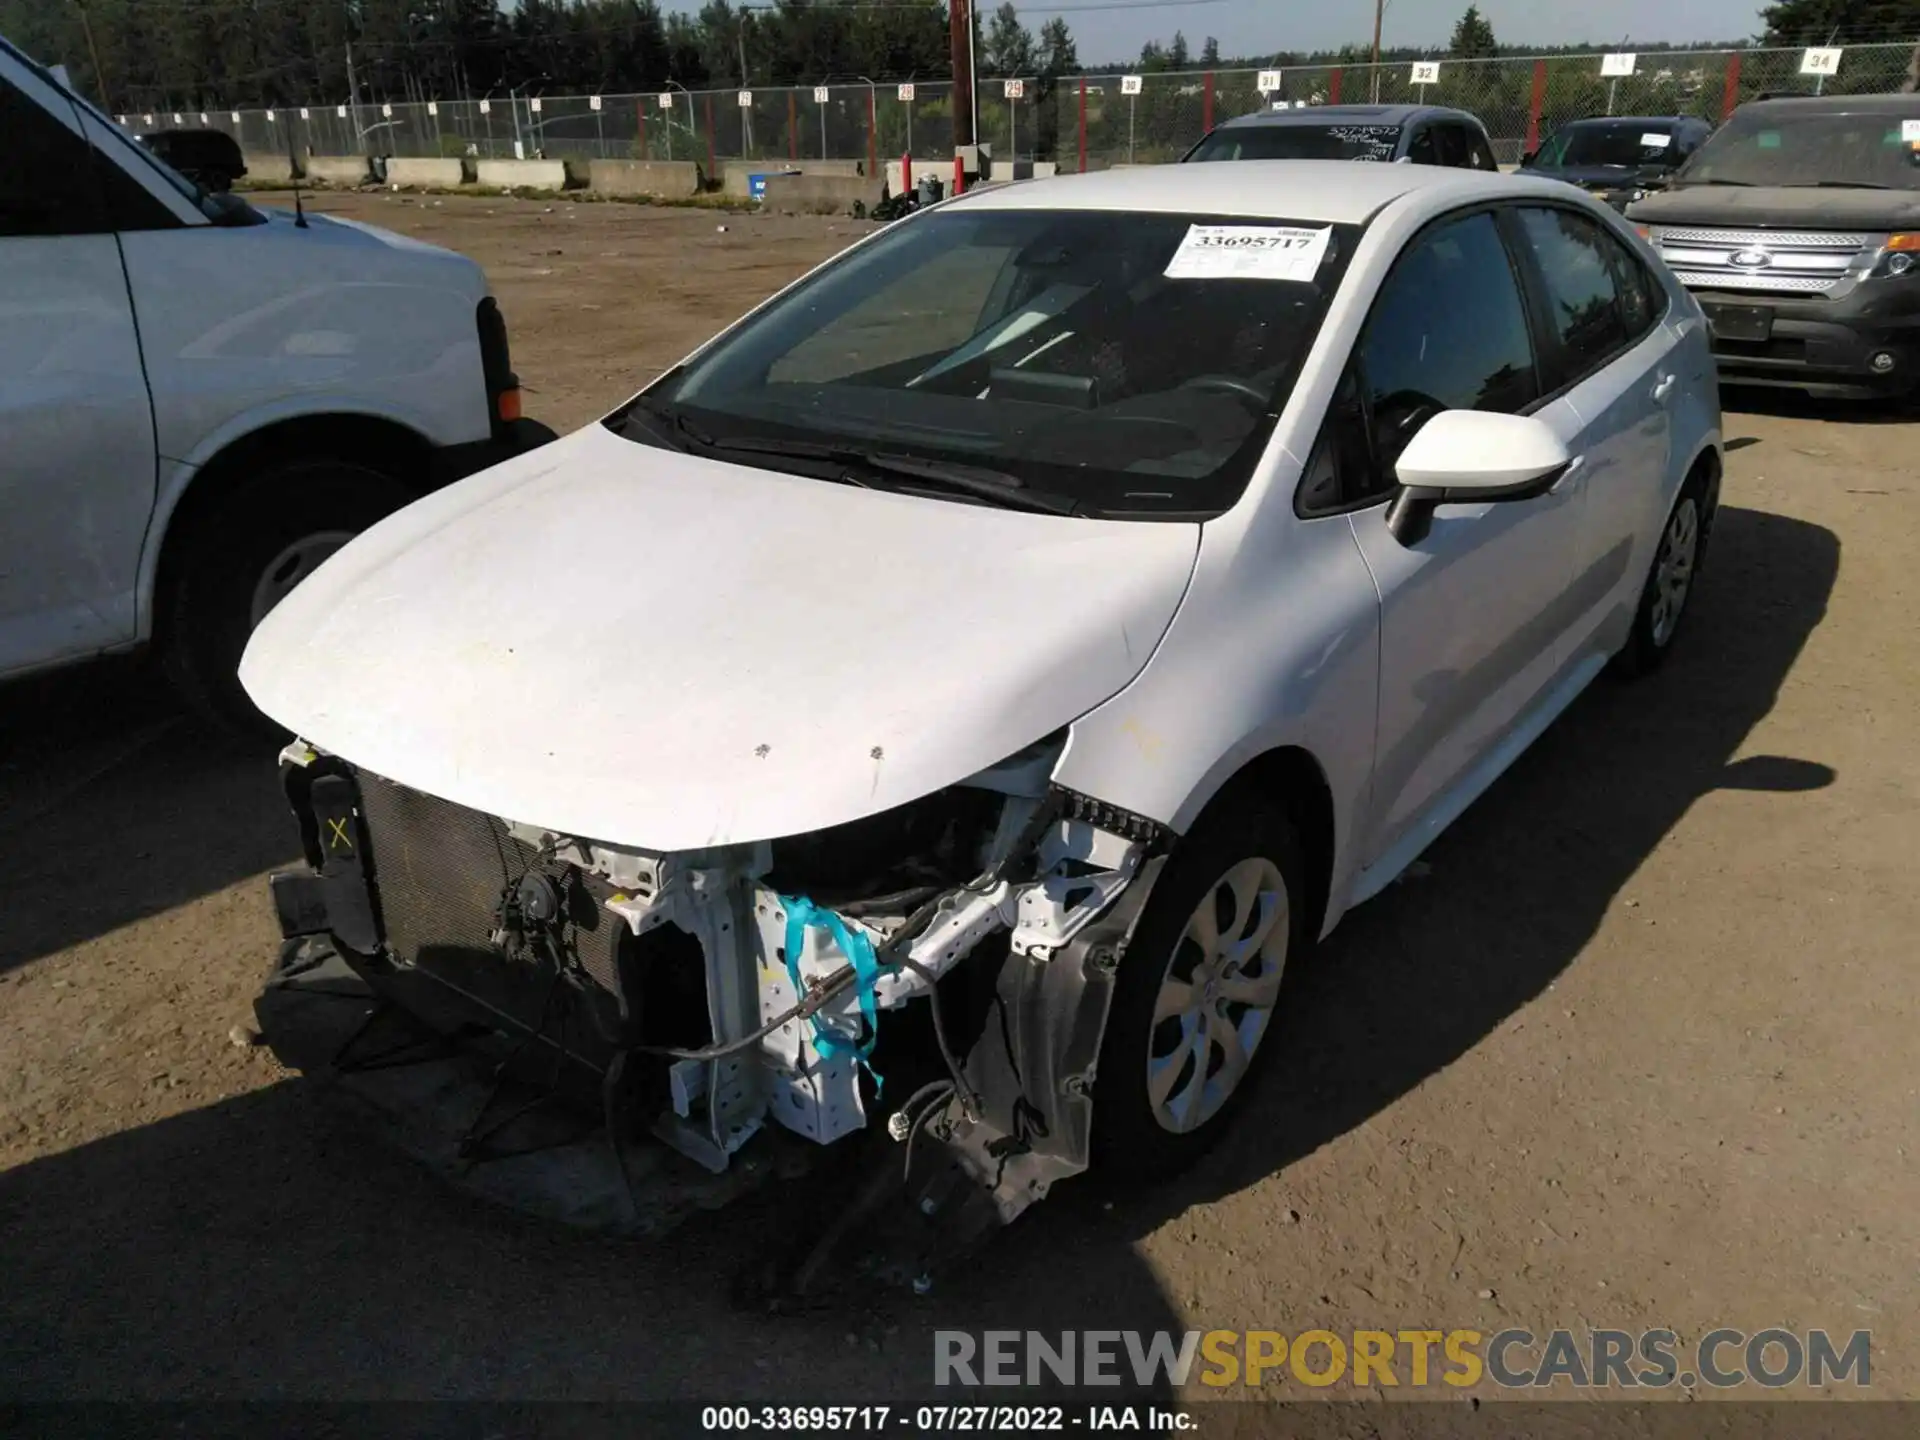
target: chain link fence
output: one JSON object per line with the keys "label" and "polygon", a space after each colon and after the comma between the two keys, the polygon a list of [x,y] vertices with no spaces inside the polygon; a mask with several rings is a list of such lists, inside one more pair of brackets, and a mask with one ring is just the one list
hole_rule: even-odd
{"label": "chain link fence", "polygon": [[[1652,52],[1628,57],[1593,54],[1384,64],[1090,75],[981,81],[976,108],[978,138],[998,156],[1050,160],[1067,170],[1175,161],[1215,124],[1275,104],[1428,103],[1468,110],[1484,121],[1502,164],[1513,164],[1566,121],[1593,115],[1694,115],[1718,122],[1738,104],[1765,94],[1895,92],[1907,85],[1917,62],[1914,43],[1853,46],[1828,54],[1830,74],[1805,70],[1812,53],[1798,48]],[[715,176],[723,162],[861,162],[869,173],[908,152],[920,163],[951,161],[954,87],[948,82],[861,82],[815,86],[570,96],[510,94],[476,100],[319,106],[247,111],[146,112],[119,117],[132,130],[199,124],[226,130],[252,153],[433,157],[693,160]]]}

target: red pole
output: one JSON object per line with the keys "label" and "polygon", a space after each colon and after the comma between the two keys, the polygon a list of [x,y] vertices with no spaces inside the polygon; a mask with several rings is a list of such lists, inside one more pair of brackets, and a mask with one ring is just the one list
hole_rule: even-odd
{"label": "red pole", "polygon": [[1083,76],[1078,83],[1078,168],[1081,173],[1087,172],[1087,90],[1086,81]]}
{"label": "red pole", "polygon": [[912,177],[912,160],[910,151],[903,153],[901,162],[902,166],[902,183],[901,190],[903,194],[911,192],[913,186]]}
{"label": "red pole", "polygon": [[707,92],[704,105],[707,130],[708,177],[710,182],[716,178],[715,145],[715,133],[712,94]]}
{"label": "red pole", "polygon": [[1729,55],[1726,72],[1723,95],[1722,120],[1729,118],[1738,104],[1742,68],[1742,53],[1736,50]]}
{"label": "red pole", "polygon": [[874,90],[870,85],[869,91],[868,136],[868,172],[870,177],[877,173],[876,99]]}
{"label": "red pole", "polygon": [[1529,152],[1537,150],[1540,142],[1539,132],[1547,81],[1547,65],[1544,59],[1535,60],[1528,122],[1524,149]]}
{"label": "red pole", "polygon": [[788,90],[788,120],[790,161],[797,161],[798,157],[797,148],[797,120],[796,97],[794,91]]}
{"label": "red pole", "polygon": [[1329,104],[1341,104],[1343,72],[1341,67],[1332,67],[1329,78]]}
{"label": "red pole", "polygon": [[1213,117],[1214,113],[1215,80],[1214,73],[1210,71],[1205,76],[1203,99],[1203,131],[1210,132],[1214,125]]}

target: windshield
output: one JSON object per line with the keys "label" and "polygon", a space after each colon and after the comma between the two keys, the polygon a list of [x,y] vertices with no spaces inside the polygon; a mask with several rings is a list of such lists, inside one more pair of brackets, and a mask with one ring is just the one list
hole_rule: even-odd
{"label": "windshield", "polygon": [[1388,162],[1394,159],[1403,127],[1391,124],[1290,124],[1229,127],[1214,131],[1186,158],[1190,161],[1223,161],[1273,159],[1320,159]]}
{"label": "windshield", "polygon": [[1544,168],[1569,168],[1593,166],[1637,167],[1673,163],[1673,136],[1670,126],[1642,121],[1571,125],[1558,132],[1541,148],[1534,165]]}
{"label": "windshield", "polygon": [[[1237,498],[1293,385],[1358,233],[1358,228],[1203,215],[984,209],[960,203],[888,229],[754,316],[607,422],[632,439],[708,453],[747,452],[756,465],[944,495],[970,485],[969,499],[1080,513],[1191,518],[1224,510]],[[865,462],[854,473],[823,466],[822,441]]]}
{"label": "windshield", "polygon": [[1792,113],[1775,110],[1738,111],[1701,148],[1676,177],[1679,184],[1720,183],[1760,186],[1861,185],[1920,190],[1920,97],[1914,95],[1910,113]]}

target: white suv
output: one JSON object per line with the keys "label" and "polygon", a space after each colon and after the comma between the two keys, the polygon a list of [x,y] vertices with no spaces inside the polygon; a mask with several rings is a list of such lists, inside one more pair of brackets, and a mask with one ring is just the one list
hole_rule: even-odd
{"label": "white suv", "polygon": [[209,195],[164,165],[43,68],[0,41],[0,313],[0,679],[158,641],[170,674],[206,712],[244,726],[256,719],[234,676],[250,628],[323,558],[365,527],[438,484],[552,437],[520,415],[503,324],[478,266],[451,253],[349,222],[252,208],[236,195]]}
{"label": "white suv", "polygon": [[[261,625],[241,669],[260,708],[303,736],[284,759],[310,866],[273,878],[288,961],[260,1008],[267,1036],[295,1061],[351,1070],[372,998],[386,1002],[369,1052],[391,1056],[410,1025],[492,1057],[538,1099],[581,1104],[615,1139],[552,1171],[564,1213],[613,1215],[710,1170],[746,1147],[836,1141],[884,1105],[907,1146],[907,1181],[857,1193],[910,1200],[899,1226],[836,1226],[934,1245],[940,1225],[1009,1218],[1089,1161],[1154,1175],[1193,1157],[1244,1093],[1293,958],[1403,870],[1608,664],[1643,670],[1671,647],[1714,514],[1720,470],[1720,404],[1700,309],[1618,215],[1565,184],[1433,167],[1256,161],[1126,170],[982,190],[883,229],[753,312],[601,423],[419,503],[349,545]],[[425,1096],[470,1130],[437,1152],[473,1160],[519,1104],[449,1101],[463,1072],[398,1090],[383,1067],[380,1094]],[[584,1192],[610,1152],[633,1161],[598,1208]]]}

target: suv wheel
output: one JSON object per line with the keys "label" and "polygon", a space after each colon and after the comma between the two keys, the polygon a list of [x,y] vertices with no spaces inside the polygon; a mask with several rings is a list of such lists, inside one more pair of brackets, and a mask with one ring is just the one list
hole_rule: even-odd
{"label": "suv wheel", "polygon": [[258,712],[239,685],[237,667],[253,629],[286,595],[350,539],[413,498],[399,483],[376,471],[337,460],[289,461],[260,473],[201,520],[178,557],[157,618],[162,665],[184,701],[222,729],[249,738],[283,737],[286,732]]}

